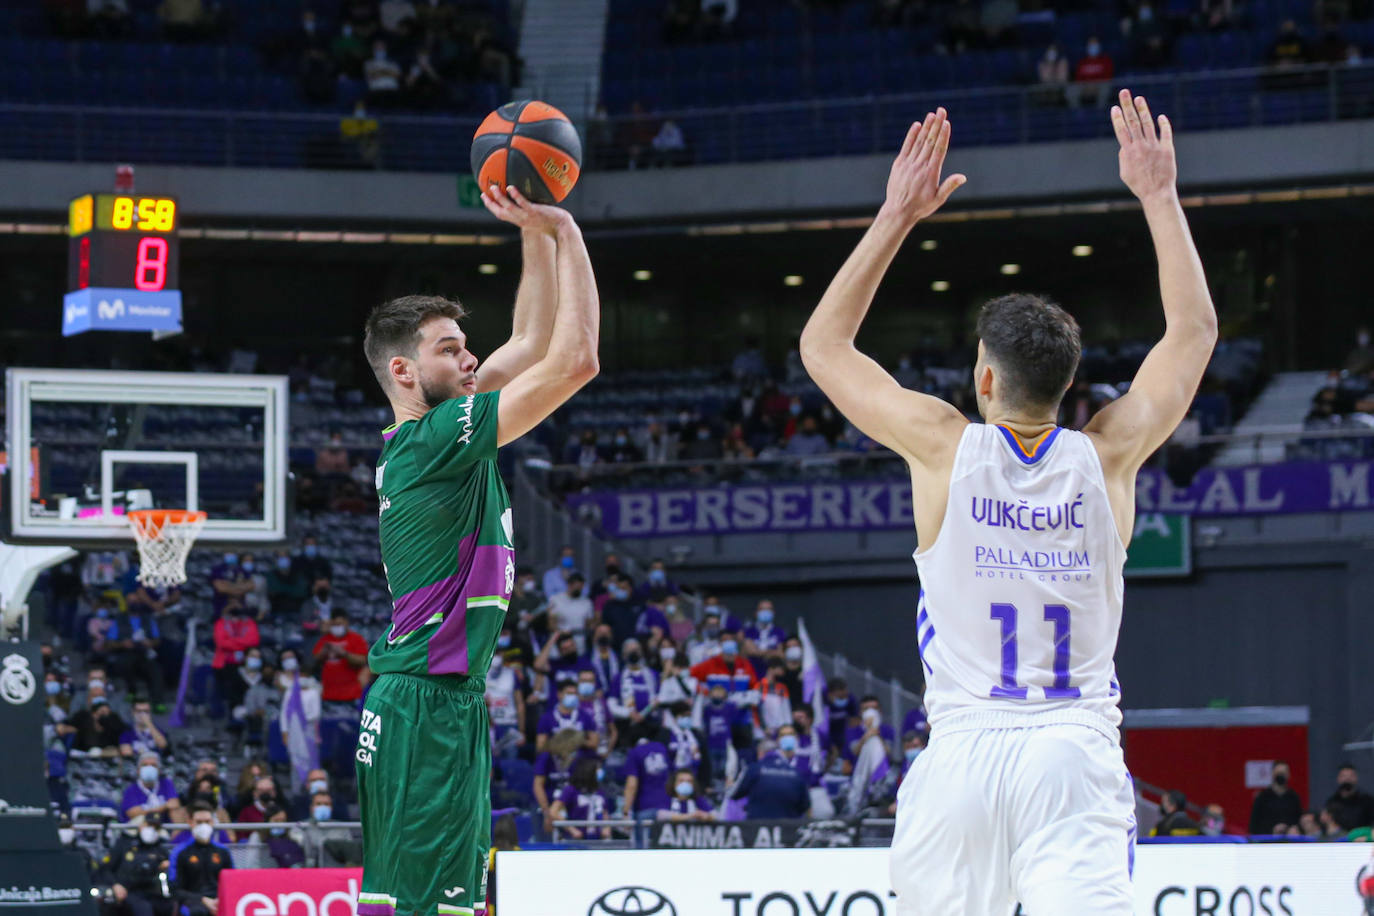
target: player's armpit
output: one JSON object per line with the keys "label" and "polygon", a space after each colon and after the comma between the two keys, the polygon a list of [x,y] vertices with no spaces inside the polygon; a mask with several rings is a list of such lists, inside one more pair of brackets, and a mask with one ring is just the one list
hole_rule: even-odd
{"label": "player's armpit", "polygon": [[847,342],[834,342],[803,347],[802,356],[807,372],[843,415],[863,433],[896,452],[909,462],[927,463],[940,460],[951,445],[956,445],[968,421],[950,404],[938,398],[905,389],[875,361]]}
{"label": "player's armpit", "polygon": [[550,415],[597,374],[598,366],[594,363],[559,364],[547,357],[517,376],[502,390],[498,406],[497,445],[502,447],[528,432]]}
{"label": "player's armpit", "polygon": [[1172,326],[1146,356],[1127,393],[1098,412],[1082,431],[1092,437],[1108,477],[1124,474],[1132,477],[1144,463],[1172,434],[1187,414],[1212,354],[1217,335],[1214,325],[1201,324],[1184,328]]}

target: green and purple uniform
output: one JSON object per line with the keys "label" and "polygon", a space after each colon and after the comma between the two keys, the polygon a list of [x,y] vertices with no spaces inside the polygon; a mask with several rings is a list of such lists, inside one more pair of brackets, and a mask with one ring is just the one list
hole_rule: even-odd
{"label": "green and purple uniform", "polygon": [[364,874],[357,912],[361,916],[421,913],[425,916],[474,916],[485,912],[486,872],[490,842],[490,735],[484,696],[485,678],[513,588],[515,571],[509,498],[496,466],[498,392],[449,399],[420,418],[387,429],[377,469],[381,552],[394,604],[391,627],[370,650],[369,665],[377,677],[365,702],[355,756],[364,844]]}

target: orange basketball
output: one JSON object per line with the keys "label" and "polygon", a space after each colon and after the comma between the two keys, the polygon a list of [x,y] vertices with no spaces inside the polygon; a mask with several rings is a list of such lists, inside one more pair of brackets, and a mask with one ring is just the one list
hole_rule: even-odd
{"label": "orange basketball", "polygon": [[471,166],[480,188],[484,190],[495,184],[503,188],[511,184],[532,202],[548,204],[563,201],[579,178],[582,153],[581,141],[574,126],[561,111],[543,102],[524,100],[507,103],[486,117],[475,133],[471,150]]}

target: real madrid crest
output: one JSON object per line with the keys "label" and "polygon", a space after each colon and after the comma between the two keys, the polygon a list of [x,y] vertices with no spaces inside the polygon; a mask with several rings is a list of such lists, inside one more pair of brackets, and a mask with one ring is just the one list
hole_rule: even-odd
{"label": "real madrid crest", "polygon": [[11,654],[3,659],[3,670],[0,674],[0,695],[12,705],[22,705],[30,701],[36,692],[36,681],[26,658],[18,654]]}

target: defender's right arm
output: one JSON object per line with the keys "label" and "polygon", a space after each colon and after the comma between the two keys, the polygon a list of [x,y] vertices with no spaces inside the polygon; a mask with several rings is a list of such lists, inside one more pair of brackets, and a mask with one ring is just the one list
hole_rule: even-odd
{"label": "defender's right arm", "polygon": [[1176,165],[1171,124],[1160,115],[1157,130],[1145,100],[1122,90],[1119,105],[1112,108],[1112,120],[1121,148],[1119,156],[1121,178],[1142,203],[1157,255],[1161,295],[1167,330],[1145,359],[1126,394],[1100,411],[1083,431],[1093,438],[1108,478],[1126,482],[1131,489],[1135,475],[1148,457],[1172,434],[1189,410],[1217,340],[1217,319],[1204,274],[1176,189]]}
{"label": "defender's right arm", "polygon": [[598,373],[599,299],[592,267],[579,227],[567,210],[517,200],[505,194],[498,198],[484,191],[484,201],[488,209],[503,220],[520,226],[527,222],[531,213],[555,222],[558,304],[548,347],[542,358],[509,381],[501,390],[498,406],[497,447],[503,447],[537,426]]}

